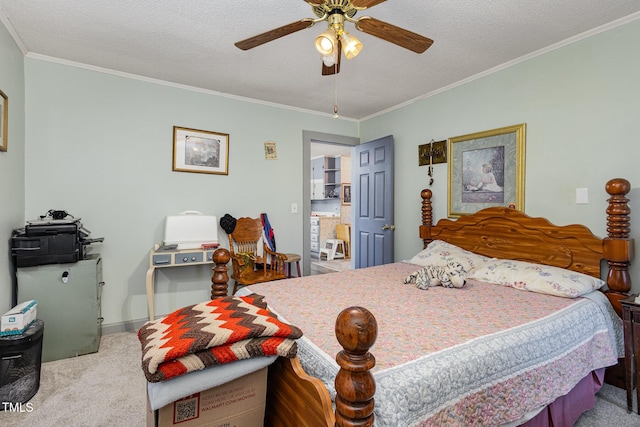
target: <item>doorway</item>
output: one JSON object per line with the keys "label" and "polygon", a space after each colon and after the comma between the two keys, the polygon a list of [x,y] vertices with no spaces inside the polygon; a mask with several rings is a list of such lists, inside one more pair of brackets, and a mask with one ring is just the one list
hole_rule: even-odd
{"label": "doorway", "polygon": [[[343,155],[347,153],[351,157],[351,148],[359,144],[360,140],[357,138],[317,132],[303,131],[303,177],[303,210],[303,265],[304,275],[309,275],[312,261],[311,252],[312,243],[311,238],[312,189],[312,172],[311,159],[323,156],[330,156]],[[325,202],[314,203],[314,209],[332,209],[324,212],[335,214],[339,217],[341,212],[341,205],[340,198],[333,197],[335,200],[328,200]],[[336,212],[336,199],[338,204],[338,211]],[[332,188],[333,191],[340,191]],[[353,253],[350,258],[353,259]]]}

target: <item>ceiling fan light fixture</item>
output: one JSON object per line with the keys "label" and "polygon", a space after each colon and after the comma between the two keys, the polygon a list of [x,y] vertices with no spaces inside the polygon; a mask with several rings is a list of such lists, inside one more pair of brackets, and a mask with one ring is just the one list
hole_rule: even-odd
{"label": "ceiling fan light fixture", "polygon": [[345,30],[341,36],[343,50],[346,58],[351,59],[358,55],[363,48],[363,44],[354,36],[353,36],[346,31]]}
{"label": "ceiling fan light fixture", "polygon": [[323,57],[328,56],[333,54],[337,43],[336,35],[333,29],[329,28],[324,32],[317,36],[315,42],[315,46],[317,50]]}
{"label": "ceiling fan light fixture", "polygon": [[337,55],[339,54],[339,50],[334,48],[334,52],[328,55],[324,56],[323,57],[323,62],[326,67],[332,67],[336,64],[337,60]]}

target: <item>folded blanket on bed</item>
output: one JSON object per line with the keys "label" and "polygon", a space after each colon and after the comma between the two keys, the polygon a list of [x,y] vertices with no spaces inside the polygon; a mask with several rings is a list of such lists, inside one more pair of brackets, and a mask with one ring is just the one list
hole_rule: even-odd
{"label": "folded blanket on bed", "polygon": [[146,323],[138,332],[138,337],[142,345],[142,368],[148,382],[158,382],[208,367],[253,357],[277,355],[292,358],[296,356],[297,348],[295,340],[303,335],[297,327],[281,322],[268,309],[263,296],[251,294],[243,297],[231,296],[217,299],[181,308],[166,316]]}

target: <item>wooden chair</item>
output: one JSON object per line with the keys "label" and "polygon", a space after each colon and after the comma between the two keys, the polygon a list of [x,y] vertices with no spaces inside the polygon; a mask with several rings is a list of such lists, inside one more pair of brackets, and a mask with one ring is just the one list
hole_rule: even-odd
{"label": "wooden chair", "polygon": [[344,243],[344,254],[346,259],[349,259],[351,254],[350,241],[350,224],[341,223],[336,225],[336,238]]}
{"label": "wooden chair", "polygon": [[[233,270],[231,277],[234,281],[233,295],[236,292],[238,285],[248,286],[248,285],[282,279],[286,278],[285,265],[286,256],[281,253],[271,251],[265,242],[261,240],[263,232],[262,222],[260,218],[250,218],[245,217],[237,219],[235,230],[228,235],[230,252]],[[258,251],[260,242],[262,242],[262,252]]]}

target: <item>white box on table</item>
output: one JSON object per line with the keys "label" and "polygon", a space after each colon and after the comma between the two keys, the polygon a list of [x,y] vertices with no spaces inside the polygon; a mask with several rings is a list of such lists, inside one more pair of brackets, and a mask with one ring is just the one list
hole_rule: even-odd
{"label": "white box on table", "polygon": [[200,211],[185,211],[177,215],[166,216],[163,245],[170,245],[176,244],[178,249],[192,249],[201,248],[201,244],[218,244],[217,226],[218,227],[216,216],[203,215]]}

